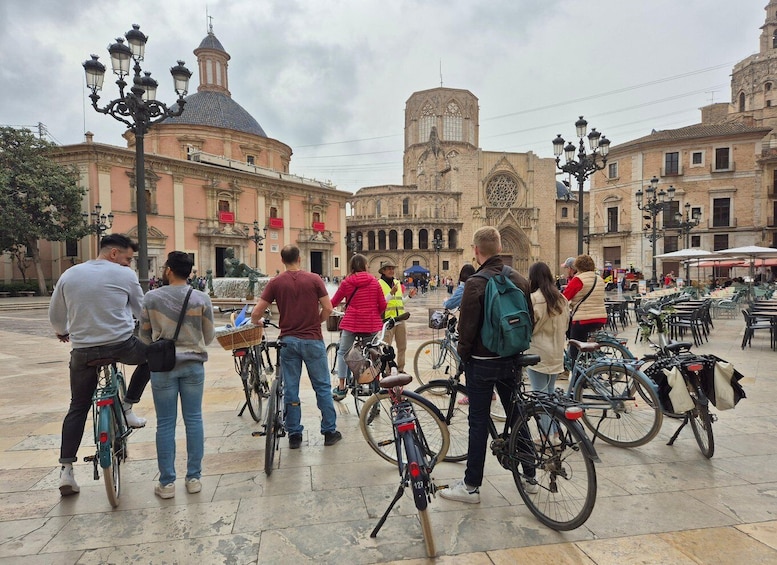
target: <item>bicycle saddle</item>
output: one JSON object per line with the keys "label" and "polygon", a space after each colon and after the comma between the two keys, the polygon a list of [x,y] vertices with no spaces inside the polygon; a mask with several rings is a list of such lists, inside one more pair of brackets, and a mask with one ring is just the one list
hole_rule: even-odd
{"label": "bicycle saddle", "polygon": [[380,384],[381,388],[388,389],[393,388],[399,386],[404,386],[408,384],[413,380],[412,376],[408,374],[400,373],[401,374],[391,375],[380,379]]}
{"label": "bicycle saddle", "polygon": [[572,345],[576,348],[582,352],[592,352],[597,350],[600,348],[600,344],[597,342],[584,342],[576,340],[571,339],[567,342]]}

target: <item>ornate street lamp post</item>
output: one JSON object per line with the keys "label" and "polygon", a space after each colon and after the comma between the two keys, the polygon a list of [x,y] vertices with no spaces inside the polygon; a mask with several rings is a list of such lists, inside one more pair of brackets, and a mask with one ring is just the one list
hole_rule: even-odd
{"label": "ornate street lamp post", "polygon": [[635,194],[637,207],[648,214],[644,216],[644,219],[651,219],[651,225],[646,227],[652,231],[645,233],[645,237],[650,240],[652,249],[652,264],[651,287],[656,288],[658,283],[657,279],[656,252],[657,240],[661,238],[662,234],[658,233],[657,226],[657,217],[669,204],[674,198],[676,188],[670,186],[666,192],[662,189],[658,192],[657,187],[659,181],[658,177],[653,176],[650,182],[650,185],[646,187],[644,192],[639,188]]}
{"label": "ornate street lamp post", "polygon": [[440,273],[440,252],[443,246],[443,241],[441,237],[434,237],[431,242],[434,249],[437,255],[437,269],[438,285],[439,287]]}
{"label": "ornate street lamp post", "polygon": [[97,234],[97,254],[99,256],[101,239],[106,231],[112,227],[114,216],[112,212],[107,214],[102,213],[102,207],[98,202],[91,213],[83,212],[82,215],[85,222],[89,224],[89,228],[93,233]]}
{"label": "ornate street lamp post", "polygon": [[[557,168],[575,178],[578,183],[578,255],[583,254],[584,232],[584,209],[583,200],[585,180],[595,172],[605,167],[610,145],[610,141],[594,128],[587,136],[591,153],[586,153],[585,140],[588,122],[581,115],[575,124],[576,130],[576,135],[579,139],[579,144],[577,148],[571,142],[565,145],[566,142],[559,133],[553,141],[554,152]],[[562,152],[565,156],[566,163],[561,166],[560,161]],[[577,149],[577,158],[575,161],[575,153]]]}
{"label": "ornate street lamp post", "polygon": [[254,241],[256,250],[255,255],[255,266],[256,270],[259,270],[258,261],[258,256],[260,251],[263,251],[263,242],[266,238],[266,234],[268,230],[268,227],[260,228],[257,219],[253,223],[253,235],[248,238]]}
{"label": "ornate street lamp post", "polygon": [[[687,202],[684,206],[685,211],[684,215],[680,212],[675,213],[675,217],[679,233],[684,236],[684,244],[686,249],[690,248],[690,233],[692,229],[699,225],[701,218],[701,209],[696,209],[691,214],[691,204]],[[686,261],[686,284],[688,284],[690,273],[690,265],[689,261]]]}
{"label": "ornate street lamp post", "polygon": [[[144,135],[152,125],[167,118],[182,115],[191,73],[180,60],[170,71],[174,80],[175,91],[178,96],[177,107],[168,108],[164,103],[156,100],[157,81],[152,78],[150,72],[143,72],[140,63],[144,58],[144,50],[148,37],[140,31],[138,24],[133,24],[132,29],[125,34],[127,45],[122,38],[117,38],[115,43],[108,47],[113,73],[118,76],[116,83],[119,89],[119,97],[109,102],[102,109],[97,105],[100,98],[98,93],[102,88],[106,68],[95,55],[83,63],[93,108],[100,113],[106,114],[127,125],[135,137],[136,161],[136,195],[138,246],[138,270],[140,282],[144,290],[148,290],[147,210],[146,203],[144,157]],[[130,63],[134,60],[132,87],[126,91],[128,84],[125,78],[130,74]]]}

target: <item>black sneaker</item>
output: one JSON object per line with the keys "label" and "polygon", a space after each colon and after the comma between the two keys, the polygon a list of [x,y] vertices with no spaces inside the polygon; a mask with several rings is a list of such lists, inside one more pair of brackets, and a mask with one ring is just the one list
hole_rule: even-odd
{"label": "black sneaker", "polygon": [[298,449],[301,447],[302,439],[302,434],[289,434],[289,449]]}
{"label": "black sneaker", "polygon": [[324,435],[325,438],[324,443],[325,446],[329,446],[333,445],[342,439],[342,434],[338,431],[333,431],[331,432],[325,432]]}

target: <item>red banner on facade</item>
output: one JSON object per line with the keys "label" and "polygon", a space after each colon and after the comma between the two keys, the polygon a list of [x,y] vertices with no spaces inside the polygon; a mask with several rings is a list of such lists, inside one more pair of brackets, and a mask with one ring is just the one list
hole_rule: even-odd
{"label": "red banner on facade", "polygon": [[272,218],[269,218],[269,227],[275,229],[282,229],[283,227],[283,218],[274,217],[270,217]]}
{"label": "red banner on facade", "polygon": [[221,223],[231,224],[235,224],[235,216],[234,212],[228,211],[219,211],[218,218]]}
{"label": "red banner on facade", "polygon": [[325,223],[323,222],[313,222],[312,225],[312,229],[315,231],[319,232],[323,232],[325,229]]}

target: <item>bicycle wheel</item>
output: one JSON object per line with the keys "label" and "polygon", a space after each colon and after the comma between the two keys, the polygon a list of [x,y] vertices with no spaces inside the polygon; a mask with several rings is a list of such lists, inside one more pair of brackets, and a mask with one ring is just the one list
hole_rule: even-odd
{"label": "bicycle wheel", "polygon": [[[549,407],[528,406],[513,428],[508,443],[510,466],[518,492],[529,510],[546,526],[559,531],[573,530],[585,523],[594,508],[597,492],[597,479],[594,463],[588,455],[590,443],[581,426],[575,422],[567,420],[562,409]],[[537,487],[537,493],[527,492],[527,481]],[[547,436],[540,431],[548,429],[554,431],[552,435]]]}
{"label": "bicycle wheel", "polygon": [[417,443],[417,439],[411,431],[401,435],[406,459],[404,473],[405,480],[410,484],[415,505],[417,509],[428,557],[435,557],[436,550],[428,510],[428,498],[431,488],[430,479],[420,446]]}
{"label": "bicycle wheel", "polygon": [[467,398],[465,386],[460,383],[453,384],[450,380],[434,380],[416,389],[415,392],[434,404],[443,416],[443,420],[447,425],[450,437],[450,445],[444,460],[448,462],[466,461],[468,452],[468,435],[469,431],[468,416],[469,404],[461,404],[458,400]]}
{"label": "bicycle wheel", "polygon": [[280,385],[280,378],[276,376],[271,386],[267,406],[265,430],[265,458],[264,469],[267,476],[271,475],[273,469],[275,453],[277,447],[280,424],[281,394]]}
{"label": "bicycle wheel", "polygon": [[580,376],[573,391],[573,396],[576,401],[584,405],[583,423],[598,437],[606,442],[619,447],[634,447],[644,445],[654,438],[660,430],[663,418],[657,393],[651,381],[641,372],[627,365],[608,364],[594,366]]}
{"label": "bicycle wheel", "polygon": [[119,503],[121,480],[120,482],[121,447],[116,444],[120,441],[121,434],[114,410],[111,405],[106,405],[99,411],[99,422],[98,437],[100,442],[99,447],[99,461],[103,471],[103,478],[108,499],[112,507],[116,508]]}
{"label": "bicycle wheel", "polygon": [[[379,392],[369,397],[362,407],[359,419],[361,431],[370,448],[387,461],[395,465],[397,464],[393,424],[391,410],[391,401],[388,392]],[[417,432],[429,458],[436,456],[443,461],[449,448],[450,438],[447,426],[436,414],[432,404],[431,408],[425,404],[426,400],[413,398],[403,392],[400,401],[409,401],[417,421]]]}
{"label": "bicycle wheel", "polygon": [[414,368],[416,380],[422,385],[433,380],[441,380],[454,375],[458,367],[459,360],[457,354],[447,346],[444,346],[444,341],[440,339],[426,341],[419,346],[414,357]]}
{"label": "bicycle wheel", "polygon": [[337,386],[340,382],[336,380],[337,378],[337,355],[339,347],[338,341],[328,344],[326,350],[327,362],[330,372],[333,377],[333,386]]}
{"label": "bicycle wheel", "polygon": [[600,347],[596,354],[597,358],[618,359],[624,359],[628,360],[635,359],[635,355],[624,345],[615,339],[601,338],[596,340],[599,343]]}
{"label": "bicycle wheel", "polygon": [[262,397],[260,393],[260,371],[257,362],[256,352],[251,348],[245,355],[241,363],[241,373],[240,375],[244,390],[246,400],[246,404],[252,417],[255,422],[260,422],[262,414]]}
{"label": "bicycle wheel", "polygon": [[708,402],[703,392],[697,389],[691,393],[694,403],[694,407],[688,415],[690,420],[691,427],[702,454],[708,459],[712,457],[714,453],[714,440],[712,428],[713,419],[709,409]]}

